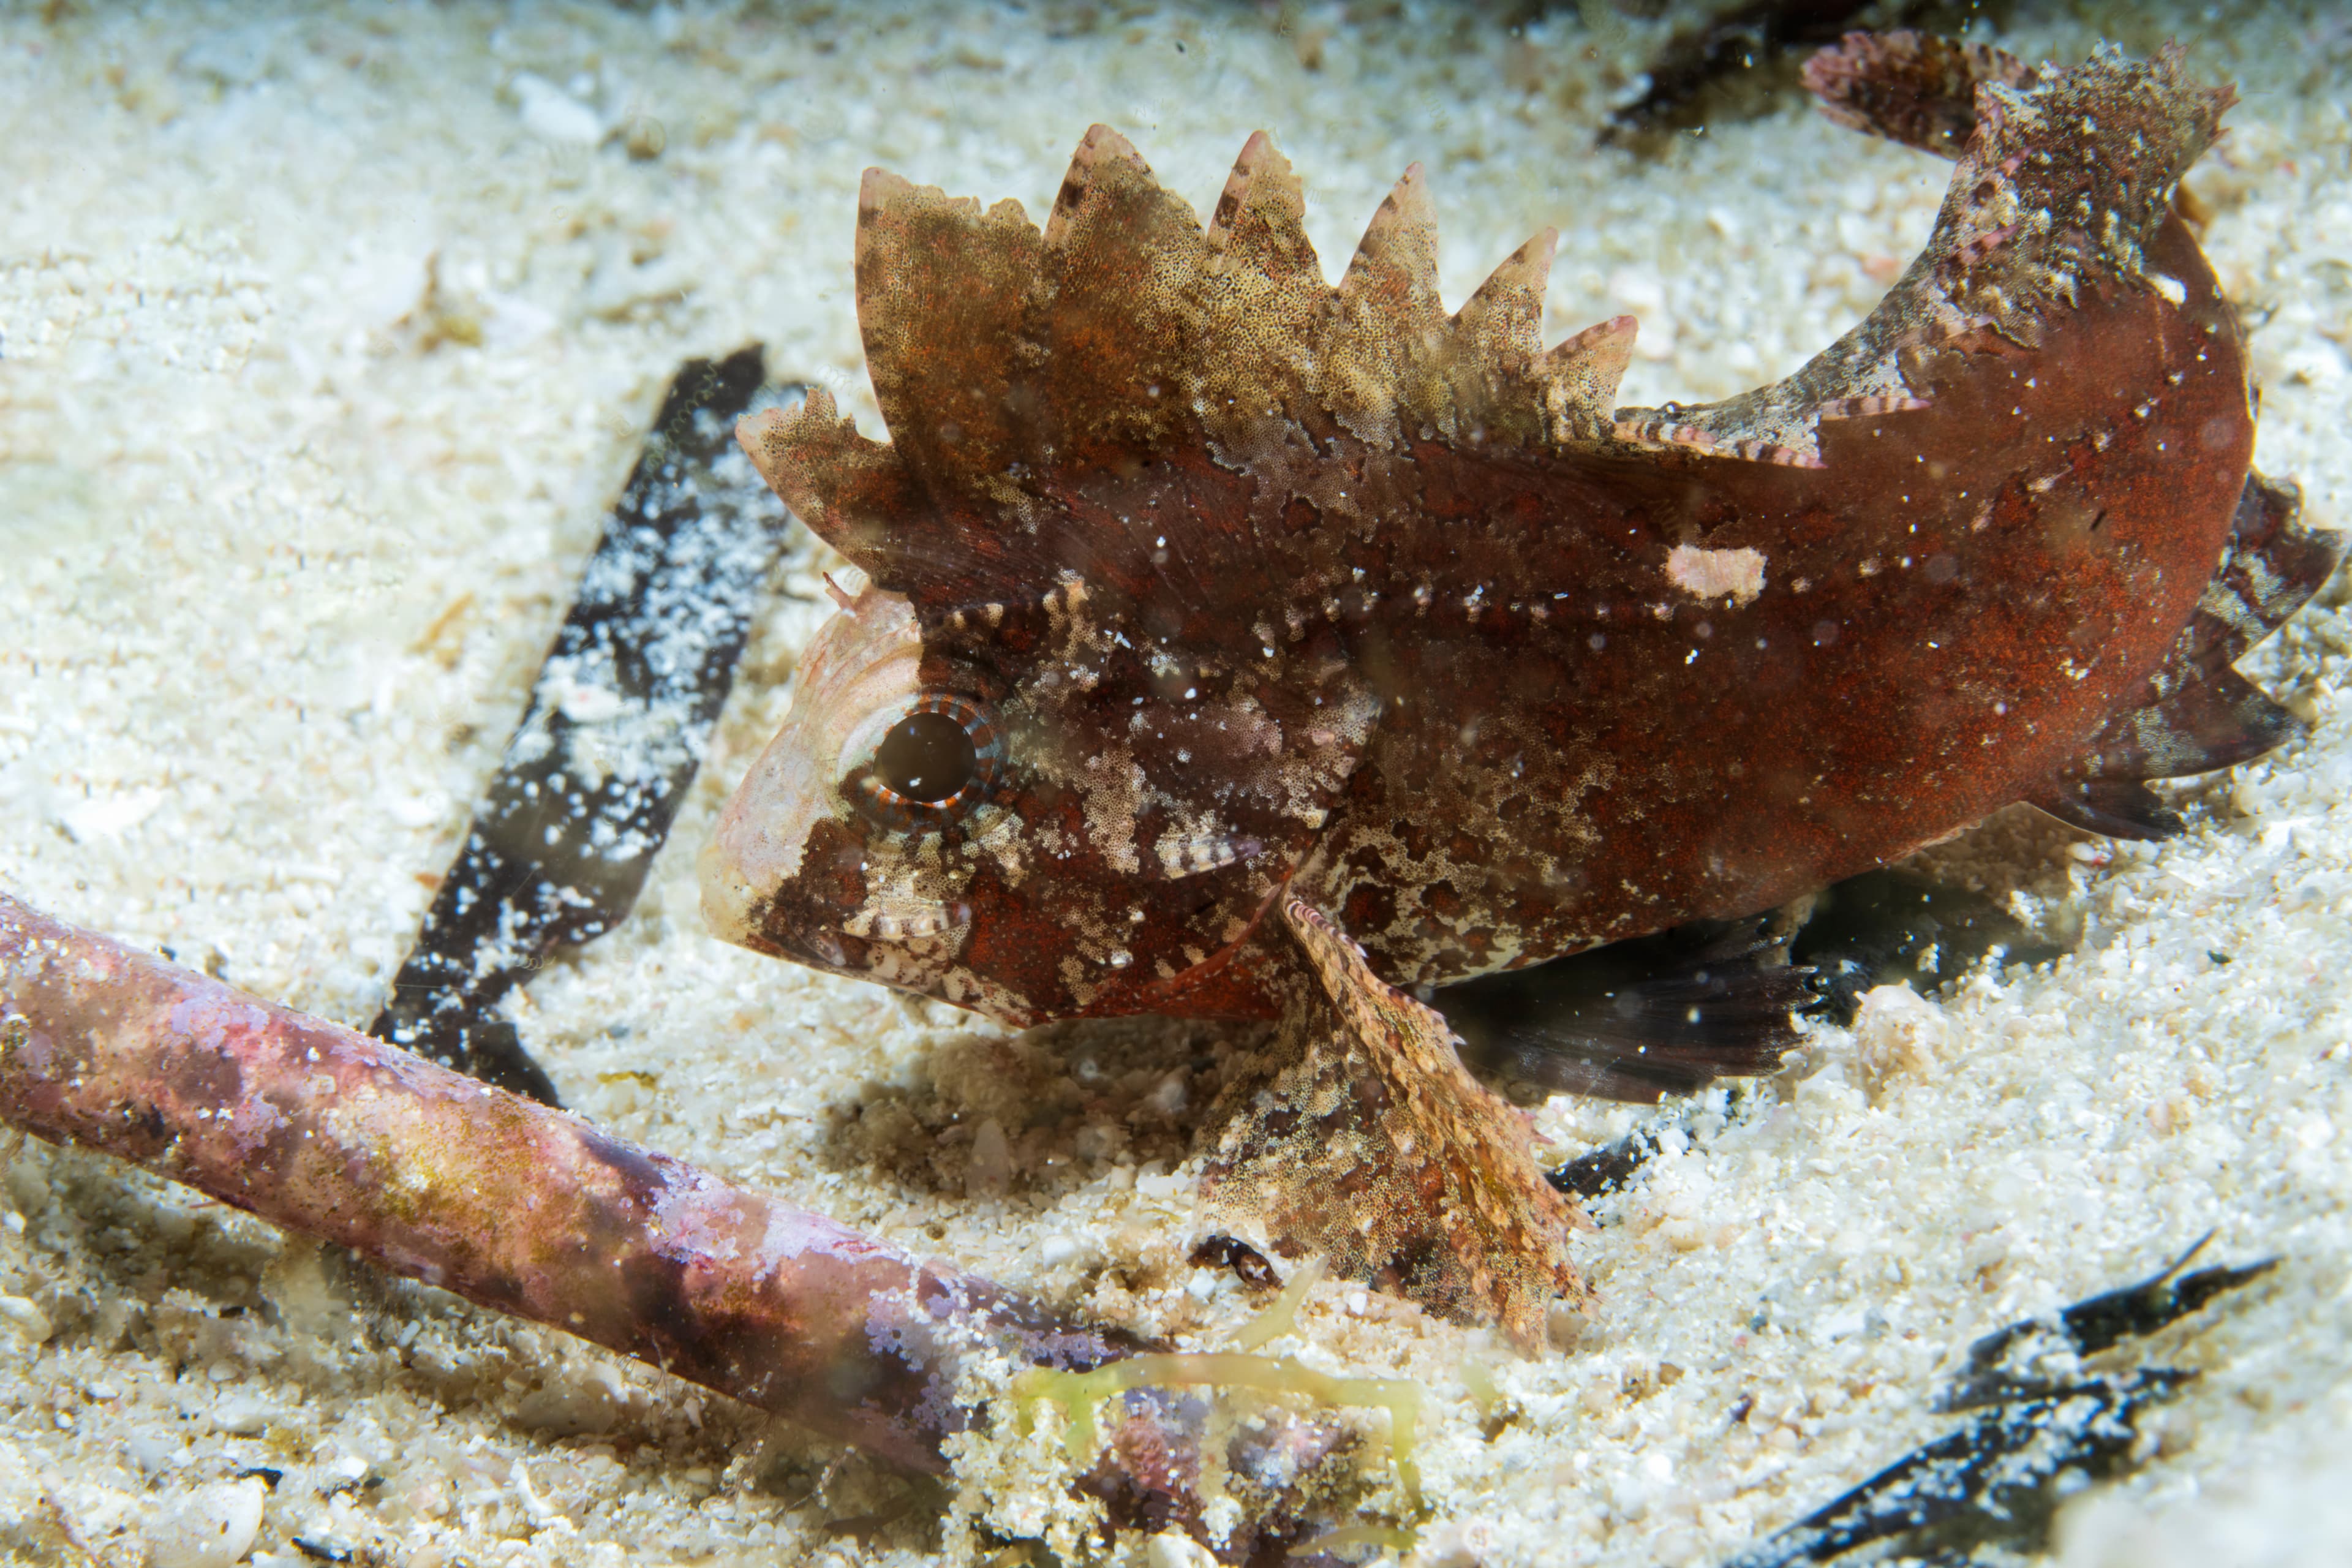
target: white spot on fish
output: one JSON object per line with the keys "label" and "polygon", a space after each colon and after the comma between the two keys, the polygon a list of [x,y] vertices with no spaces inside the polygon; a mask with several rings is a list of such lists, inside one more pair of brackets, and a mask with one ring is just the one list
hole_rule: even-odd
{"label": "white spot on fish", "polygon": [[1744,606],[1759,596],[1763,586],[1766,558],[1759,551],[1746,547],[1726,550],[1712,550],[1688,545],[1678,545],[1669,554],[1666,564],[1667,578],[1679,589],[1697,598],[1728,595],[1737,606]]}

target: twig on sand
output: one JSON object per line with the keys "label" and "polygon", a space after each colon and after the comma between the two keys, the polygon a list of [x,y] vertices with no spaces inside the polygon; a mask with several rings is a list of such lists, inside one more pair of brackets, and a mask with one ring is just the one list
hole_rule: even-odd
{"label": "twig on sand", "polygon": [[[0,892],[0,1122],[47,1141],[107,1152],[488,1308],[560,1328],[916,1471],[945,1472],[948,1438],[986,1424],[963,1374],[1031,1367],[1083,1372],[1145,1346],[1076,1323],[978,1277],[912,1258],[824,1218],[601,1132],[581,1119],[459,1075],[355,1031],[280,1007],[41,913]],[[1218,1543],[1234,1561],[1274,1554],[1331,1523],[1329,1489],[1309,1485],[1347,1436],[1324,1417],[1270,1409],[1254,1428],[1234,1433],[1200,1400],[1139,1391],[1126,1399],[1102,1463],[1078,1483],[1107,1503],[1108,1523],[1205,1533],[1196,1486],[1204,1472],[1252,1476],[1251,1521]],[[1212,1434],[1234,1449],[1203,1466]]]}

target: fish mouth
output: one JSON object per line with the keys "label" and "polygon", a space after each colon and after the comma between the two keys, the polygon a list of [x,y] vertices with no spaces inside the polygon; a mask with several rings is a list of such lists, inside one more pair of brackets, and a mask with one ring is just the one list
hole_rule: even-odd
{"label": "fish mouth", "polygon": [[[797,883],[763,894],[753,889],[726,860],[724,847],[716,844],[704,852],[705,918],[736,944],[814,969],[886,984],[918,994],[936,995],[969,933],[972,912],[968,903],[941,901],[887,891],[868,895],[854,906],[827,905]],[[816,881],[822,887],[824,858],[858,856],[855,842],[817,847]]]}

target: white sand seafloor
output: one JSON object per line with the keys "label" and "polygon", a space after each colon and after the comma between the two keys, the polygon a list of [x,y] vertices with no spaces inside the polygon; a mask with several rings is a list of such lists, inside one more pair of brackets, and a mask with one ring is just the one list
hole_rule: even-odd
{"label": "white sand seafloor", "polygon": [[[1391,180],[1423,160],[1444,222],[1449,300],[1546,223],[1562,230],[1547,338],[1625,309],[1643,318],[1626,402],[1715,397],[1787,372],[1860,315],[1925,236],[1947,166],[1830,126],[1795,100],[1643,158],[1593,147],[1596,124],[1666,26],[1593,4],[1524,26],[1438,7],[1434,5],[606,8],[584,5],[0,5],[0,888],[268,995],[363,1027],[450,859],[667,376],[681,360],[764,340],[777,374],[833,384],[872,433],[849,272],[856,184],[867,163],[1042,215],[1089,121],[1123,128],[1169,183],[1205,208],[1248,132],[1270,129],[1307,182],[1312,233],[1334,272]],[[2068,1564],[2342,1563],[2352,1552],[2352,616],[2342,578],[2247,668],[2314,728],[2271,759],[2181,791],[2192,830],[2168,845],[2117,847],[2011,813],[1930,858],[2080,941],[2071,957],[1916,1004],[1887,995],[1730,1119],[1705,1112],[1579,1245],[1600,1315],[1537,1360],[1346,1285],[1318,1286],[1287,1349],[1325,1368],[1420,1380],[1429,1511],[1419,1564],[1706,1563],[1733,1553],[1954,1424],[1927,1401],[1973,1335],[2148,1274],[2210,1229],[2209,1261],[2282,1258],[2273,1276],[2119,1357],[2203,1373],[2149,1428],[2147,1464],[2067,1505],[2053,1553]],[[968,1562],[1066,1514],[1045,1441],[976,1445],[951,1488],[915,1483],[627,1362],[372,1273],[112,1162],[23,1145],[0,1192],[0,1558],[173,1565],[342,1559],[394,1564]],[[698,916],[692,862],[719,803],[789,703],[795,653],[827,609],[805,549],[789,559],[702,777],[631,921],[537,976],[512,1011],[571,1104],[614,1130],[1100,1318],[1214,1344],[1255,1308],[1231,1278],[1184,1262],[1197,1231],[1185,1155],[1211,1026],[1059,1028],[1029,1037],[719,944]],[[2071,61],[2103,37],[2143,53],[2172,36],[2243,99],[2192,181],[2223,283],[2246,308],[2264,397],[2258,463],[2300,480],[2319,521],[2351,520],[2352,14],[2320,5],[2021,6],[2010,47]],[[1567,1151],[1614,1137],[1637,1113],[1557,1101],[1542,1126]],[[1127,1542],[1126,1561],[1183,1563],[1171,1543]]]}

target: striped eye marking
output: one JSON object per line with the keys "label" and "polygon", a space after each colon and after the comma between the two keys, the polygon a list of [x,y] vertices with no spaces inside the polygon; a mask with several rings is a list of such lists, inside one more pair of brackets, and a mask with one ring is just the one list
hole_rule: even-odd
{"label": "striped eye marking", "polygon": [[1003,771],[1003,748],[998,730],[985,710],[963,697],[944,693],[929,693],[885,708],[860,724],[845,750],[840,788],[856,808],[877,826],[895,830],[937,829],[961,817],[990,797]]}

